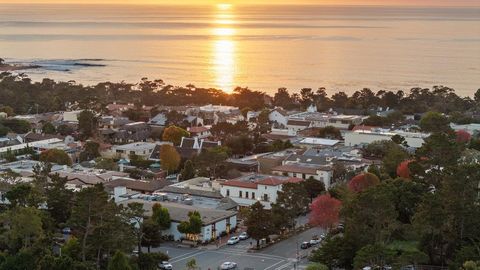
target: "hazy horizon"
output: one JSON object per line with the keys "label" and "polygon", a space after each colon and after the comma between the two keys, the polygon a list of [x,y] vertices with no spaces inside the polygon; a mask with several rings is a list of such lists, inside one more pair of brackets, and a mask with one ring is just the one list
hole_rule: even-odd
{"label": "hazy horizon", "polygon": [[301,0],[294,1],[290,0],[278,0],[273,3],[267,0],[188,0],[184,0],[179,3],[173,3],[167,0],[81,0],[14,0],[0,0],[0,4],[75,4],[120,5],[124,4],[129,5],[167,5],[171,6],[184,5],[214,5],[221,4],[244,5],[334,5],[369,6],[373,5],[384,6],[406,6],[439,7],[480,7],[480,1],[474,0],[392,0],[388,1],[382,0]]}

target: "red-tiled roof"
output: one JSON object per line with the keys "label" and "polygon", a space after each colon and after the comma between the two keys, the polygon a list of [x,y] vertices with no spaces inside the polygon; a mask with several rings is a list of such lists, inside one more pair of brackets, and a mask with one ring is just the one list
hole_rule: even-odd
{"label": "red-tiled roof", "polygon": [[228,186],[230,186],[237,187],[253,189],[257,189],[257,183],[253,182],[241,181],[234,180],[230,180],[225,182],[221,185]]}
{"label": "red-tiled roof", "polygon": [[283,182],[286,183],[299,183],[304,181],[304,179],[295,177],[291,177],[293,178],[290,178]]}
{"label": "red-tiled roof", "polygon": [[203,126],[198,126],[200,127],[191,127],[187,130],[191,133],[200,133],[208,131],[209,129]]}
{"label": "red-tiled roof", "polygon": [[261,185],[276,186],[280,185],[284,183],[285,182],[276,178],[270,177],[269,178],[265,178],[258,181],[256,183]]}

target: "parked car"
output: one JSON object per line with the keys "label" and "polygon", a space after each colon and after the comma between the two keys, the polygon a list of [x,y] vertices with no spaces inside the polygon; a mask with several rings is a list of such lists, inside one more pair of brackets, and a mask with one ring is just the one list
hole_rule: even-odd
{"label": "parked car", "polygon": [[173,268],[173,267],[169,262],[165,261],[161,262],[159,265],[159,269],[164,270],[172,270]]}
{"label": "parked car", "polygon": [[314,246],[320,244],[321,240],[317,239],[311,239],[309,242],[311,246]]}
{"label": "parked car", "polygon": [[300,246],[301,249],[307,249],[311,247],[311,246],[310,242],[303,242]]}
{"label": "parked car", "polygon": [[239,239],[241,240],[245,240],[249,238],[249,234],[248,236],[247,232],[243,232],[239,235]]}
{"label": "parked car", "polygon": [[239,243],[240,240],[239,237],[233,236],[235,237],[231,237],[227,242],[228,245],[234,245],[238,243]]}
{"label": "parked car", "polygon": [[220,269],[225,270],[231,269],[235,269],[237,268],[237,264],[233,262],[225,262],[221,264]]}

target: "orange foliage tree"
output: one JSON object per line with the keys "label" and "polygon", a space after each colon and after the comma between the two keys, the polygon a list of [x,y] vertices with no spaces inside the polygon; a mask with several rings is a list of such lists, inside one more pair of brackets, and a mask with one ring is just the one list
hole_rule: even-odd
{"label": "orange foliage tree", "polygon": [[328,194],[326,195],[322,195],[316,198],[311,205],[311,209],[312,211],[310,215],[309,222],[311,225],[318,226],[324,228],[330,228],[339,222],[339,216],[342,203],[339,199],[333,198]]}
{"label": "orange foliage tree", "polygon": [[350,190],[356,192],[361,192],[366,189],[372,186],[379,184],[380,182],[379,178],[375,175],[371,173],[362,173],[352,178],[348,184],[349,191]]}
{"label": "orange foliage tree", "polygon": [[471,140],[471,136],[467,131],[463,130],[459,130],[457,131],[456,132],[456,141],[459,143],[467,143]]}

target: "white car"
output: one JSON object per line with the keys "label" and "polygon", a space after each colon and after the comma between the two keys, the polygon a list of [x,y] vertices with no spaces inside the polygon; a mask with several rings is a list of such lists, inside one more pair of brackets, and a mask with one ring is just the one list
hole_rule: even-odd
{"label": "white car", "polygon": [[239,235],[239,239],[241,240],[245,240],[249,238],[249,234],[248,236],[247,232],[243,232]]}
{"label": "white car", "polygon": [[173,267],[169,262],[165,261],[161,262],[159,265],[159,269],[164,270],[172,270],[173,268]]}
{"label": "white car", "polygon": [[224,262],[220,267],[220,269],[225,270],[231,269],[235,269],[237,268],[237,264],[233,262]]}
{"label": "white car", "polygon": [[235,237],[231,237],[227,242],[228,245],[234,245],[238,243],[239,243],[240,240],[239,237],[233,236]]}
{"label": "white car", "polygon": [[308,242],[310,242],[310,245],[314,246],[320,244],[321,240],[317,239],[312,239]]}

